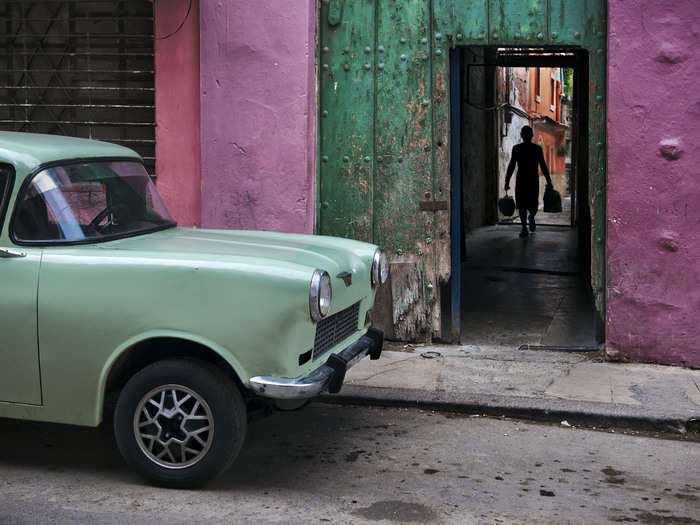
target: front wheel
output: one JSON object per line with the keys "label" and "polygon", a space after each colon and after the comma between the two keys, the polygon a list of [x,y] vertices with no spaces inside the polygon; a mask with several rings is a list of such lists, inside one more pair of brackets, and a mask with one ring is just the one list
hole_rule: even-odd
{"label": "front wheel", "polygon": [[244,441],[246,429],[246,411],[242,396],[231,380],[215,367],[199,361],[179,359],[157,362],[144,368],[129,380],[120,394],[116,407],[114,421],[115,437],[120,451],[126,462],[144,477],[158,485],[177,488],[196,487],[223,472],[236,458]]}

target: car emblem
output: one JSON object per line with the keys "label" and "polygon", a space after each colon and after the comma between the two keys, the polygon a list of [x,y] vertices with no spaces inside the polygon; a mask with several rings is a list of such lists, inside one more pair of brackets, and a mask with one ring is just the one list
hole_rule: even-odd
{"label": "car emblem", "polygon": [[347,271],[346,271],[339,273],[336,277],[340,279],[345,283],[346,287],[347,287],[351,286],[352,282],[352,273]]}

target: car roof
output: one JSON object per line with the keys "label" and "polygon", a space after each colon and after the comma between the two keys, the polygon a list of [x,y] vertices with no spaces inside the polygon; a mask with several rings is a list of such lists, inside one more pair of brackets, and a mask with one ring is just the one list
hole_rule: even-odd
{"label": "car roof", "polygon": [[19,132],[10,132],[0,131],[0,162],[12,164],[16,172],[20,176],[26,175],[42,164],[63,160],[102,157],[127,157],[140,159],[139,155],[131,149],[114,144],[94,140],[54,135]]}

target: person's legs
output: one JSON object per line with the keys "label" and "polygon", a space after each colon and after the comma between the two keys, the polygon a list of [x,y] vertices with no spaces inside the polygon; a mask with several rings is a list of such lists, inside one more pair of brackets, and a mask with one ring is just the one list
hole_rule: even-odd
{"label": "person's legs", "polygon": [[526,224],[527,216],[527,209],[525,208],[520,208],[518,209],[522,227],[522,231],[521,229],[520,237],[524,237],[528,236],[528,232]]}
{"label": "person's legs", "polygon": [[533,208],[529,210],[529,227],[530,231],[534,232],[536,229],[535,216],[537,212],[537,208]]}

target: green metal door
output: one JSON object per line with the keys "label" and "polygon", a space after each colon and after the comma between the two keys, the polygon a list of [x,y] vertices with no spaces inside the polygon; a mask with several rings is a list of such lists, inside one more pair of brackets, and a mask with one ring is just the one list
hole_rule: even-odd
{"label": "green metal door", "polygon": [[318,232],[380,243],[391,254],[392,276],[390,288],[379,300],[390,303],[379,309],[383,314],[378,322],[394,337],[402,339],[429,339],[442,336],[440,314],[440,290],[450,279],[450,166],[449,49],[461,46],[571,46],[589,52],[589,133],[590,199],[592,219],[592,279],[598,311],[604,313],[605,253],[605,72],[606,0],[473,0],[322,0],[319,12],[319,86],[320,90]]}

